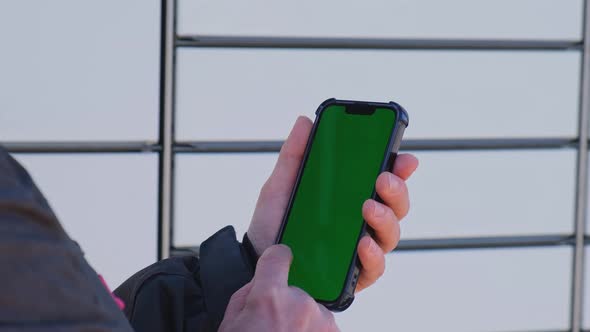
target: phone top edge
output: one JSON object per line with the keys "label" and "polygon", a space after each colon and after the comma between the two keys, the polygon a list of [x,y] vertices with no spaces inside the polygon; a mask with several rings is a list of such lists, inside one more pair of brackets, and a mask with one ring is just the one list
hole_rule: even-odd
{"label": "phone top edge", "polygon": [[341,100],[334,98],[329,98],[322,102],[317,109],[315,113],[316,116],[319,116],[322,111],[328,106],[333,105],[351,105],[360,104],[367,105],[375,107],[386,108],[394,110],[397,112],[399,120],[407,127],[409,124],[409,116],[407,112],[401,105],[394,101],[384,102],[359,101],[353,100]]}
{"label": "phone top edge", "polygon": [[399,121],[400,121],[404,124],[406,128],[409,126],[409,116],[407,111],[399,104],[393,101],[391,101],[390,100],[389,105],[391,105],[398,110],[399,116]]}

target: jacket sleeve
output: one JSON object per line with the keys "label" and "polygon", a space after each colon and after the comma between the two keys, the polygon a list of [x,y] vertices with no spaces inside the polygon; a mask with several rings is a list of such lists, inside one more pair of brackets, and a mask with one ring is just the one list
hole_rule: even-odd
{"label": "jacket sleeve", "polygon": [[14,160],[5,150],[0,147],[0,323],[1,329],[24,331],[131,331],[131,327],[93,270],[86,261],[78,245],[68,237],[44,198],[25,169]]}
{"label": "jacket sleeve", "polygon": [[114,291],[127,304],[124,311],[136,332],[148,331],[152,332],[165,331],[173,332],[190,331],[194,332],[209,331],[217,331],[230,298],[232,294],[252,279],[256,257],[252,247],[246,237],[244,246],[238,242],[233,227],[227,226],[216,233],[200,245],[199,256],[174,257],[160,261],[135,274]]}

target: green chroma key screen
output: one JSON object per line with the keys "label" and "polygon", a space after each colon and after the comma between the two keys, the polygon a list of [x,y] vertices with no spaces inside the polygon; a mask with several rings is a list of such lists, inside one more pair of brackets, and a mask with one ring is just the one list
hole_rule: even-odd
{"label": "green chroma key screen", "polygon": [[335,301],[342,292],[347,274],[355,252],[357,240],[363,226],[362,205],[366,199],[370,198],[381,166],[386,156],[388,141],[396,121],[396,111],[384,108],[377,108],[373,114],[347,114],[345,106],[333,105],[327,107],[321,115],[307,160],[289,212],[283,234],[280,242],[289,246],[294,254],[289,276],[289,284],[301,288],[318,300],[329,302]]}

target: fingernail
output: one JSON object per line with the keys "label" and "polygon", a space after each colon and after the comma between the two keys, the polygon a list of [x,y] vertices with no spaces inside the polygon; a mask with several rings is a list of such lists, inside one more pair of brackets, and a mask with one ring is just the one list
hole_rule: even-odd
{"label": "fingernail", "polygon": [[374,201],[372,202],[373,206],[373,212],[374,216],[379,217],[383,216],[385,213],[385,208],[380,204]]}
{"label": "fingernail", "polygon": [[391,173],[386,173],[388,174],[387,178],[390,191],[395,192],[397,192],[399,187],[399,180]]}

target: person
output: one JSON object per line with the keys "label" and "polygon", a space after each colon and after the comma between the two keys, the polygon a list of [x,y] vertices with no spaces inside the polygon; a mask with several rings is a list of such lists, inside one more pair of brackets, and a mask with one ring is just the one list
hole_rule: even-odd
{"label": "person", "polygon": [[[287,280],[292,254],[286,246],[273,244],[301,162],[312,124],[308,118],[299,117],[282,147],[275,168],[261,190],[250,225],[241,243],[237,241],[235,231],[231,226],[225,227],[201,244],[199,254],[169,258],[155,263],[132,276],[114,291],[114,299],[97,274],[86,261],[80,248],[63,230],[49,205],[28,174],[6,151],[0,149],[0,295],[0,321],[3,328],[25,331],[184,331],[338,331],[333,314],[300,289],[288,285]],[[396,248],[400,235],[399,221],[407,214],[409,207],[408,191],[405,182],[418,166],[415,156],[403,154],[398,156],[393,170],[379,175],[376,182],[376,190],[385,203],[367,200],[362,207],[363,217],[374,230],[374,238],[366,236],[359,241],[358,253],[362,266],[356,293],[370,286],[385,272],[384,254]]]}

